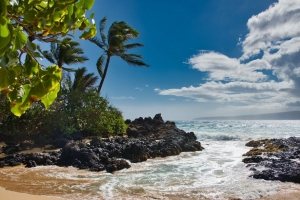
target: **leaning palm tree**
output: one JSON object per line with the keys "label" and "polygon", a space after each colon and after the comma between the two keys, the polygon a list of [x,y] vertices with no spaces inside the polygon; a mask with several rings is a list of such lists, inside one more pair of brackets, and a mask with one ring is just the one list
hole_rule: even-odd
{"label": "leaning palm tree", "polygon": [[69,65],[73,64],[82,63],[87,60],[89,59],[81,54],[83,54],[83,51],[81,47],[80,49],[80,44],[72,39],[73,38],[66,37],[61,41],[57,41],[51,42],[50,49],[50,51],[42,51],[39,49],[40,51],[46,59],[50,62],[67,71],[73,71],[75,70],[71,68],[67,68],[63,65]]}
{"label": "leaning palm tree", "polygon": [[[128,40],[134,38],[138,38],[139,32],[132,28],[127,23],[123,21],[119,22],[114,22],[110,27],[107,35],[105,35],[104,30],[107,19],[105,16],[100,22],[99,28],[100,32],[101,40],[96,37],[88,39],[99,47],[104,50],[104,54],[99,57],[96,64],[101,80],[97,92],[100,94],[107,72],[109,66],[110,60],[112,56],[117,56],[119,57],[129,64],[135,66],[144,66],[148,67],[148,65],[141,60],[143,56],[136,54],[131,54],[127,53],[127,50],[137,47],[143,47],[143,44],[137,43],[127,44]],[[105,68],[103,72],[103,64],[106,58]]]}

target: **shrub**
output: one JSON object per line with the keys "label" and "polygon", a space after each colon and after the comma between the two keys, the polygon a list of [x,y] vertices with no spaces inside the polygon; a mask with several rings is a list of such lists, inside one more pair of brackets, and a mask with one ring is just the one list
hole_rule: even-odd
{"label": "shrub", "polygon": [[113,135],[125,132],[126,128],[122,114],[119,110],[110,105],[110,103],[105,99],[99,96],[97,92],[93,90],[83,92],[75,90],[71,91],[66,90],[62,90],[59,96],[47,111],[42,104],[37,102],[20,117],[15,116],[9,112],[3,118],[2,122],[0,125],[0,134],[17,136],[21,138],[28,137],[32,139],[40,136],[51,137],[58,137],[62,135],[66,136],[71,134],[78,133],[87,136],[95,135],[99,136],[108,135]]}

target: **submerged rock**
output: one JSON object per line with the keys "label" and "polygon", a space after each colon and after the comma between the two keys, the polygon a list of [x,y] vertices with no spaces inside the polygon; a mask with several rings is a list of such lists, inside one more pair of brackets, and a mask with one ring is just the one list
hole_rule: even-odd
{"label": "submerged rock", "polygon": [[[251,141],[245,145],[255,147],[248,152],[243,156],[252,156],[244,159],[243,160],[244,163],[257,163],[251,166],[251,170],[255,172],[250,176],[257,179],[272,180],[277,180],[285,182],[291,182],[300,183],[300,137],[291,137],[286,139],[268,139],[255,141]],[[260,170],[258,169],[264,166],[264,170]]]}

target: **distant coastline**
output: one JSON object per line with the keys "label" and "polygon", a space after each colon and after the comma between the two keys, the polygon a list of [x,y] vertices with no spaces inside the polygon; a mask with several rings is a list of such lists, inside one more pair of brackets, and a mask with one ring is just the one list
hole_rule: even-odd
{"label": "distant coastline", "polygon": [[291,111],[287,112],[273,113],[254,115],[248,115],[232,116],[228,116],[210,117],[201,117],[193,119],[195,120],[300,120],[300,111]]}

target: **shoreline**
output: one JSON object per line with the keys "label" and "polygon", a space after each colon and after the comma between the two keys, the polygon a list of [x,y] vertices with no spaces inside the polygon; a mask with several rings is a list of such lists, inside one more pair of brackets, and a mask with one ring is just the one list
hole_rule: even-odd
{"label": "shoreline", "polygon": [[[52,178],[44,178],[40,176],[40,172],[27,168],[23,165],[9,168],[4,168],[0,169],[0,173],[6,174],[9,176],[18,172],[22,172],[20,173],[27,172],[22,176],[17,176],[20,178],[13,180],[9,180],[3,176],[1,181],[0,188],[0,200],[17,200],[21,199],[26,200],[64,200],[68,199],[72,200],[76,199],[80,199],[78,195],[81,195],[71,190],[65,189],[58,192],[50,185],[54,183],[49,181],[55,180]],[[300,188],[291,188],[285,187],[274,193],[266,196],[262,196],[254,199],[257,200],[300,200]],[[172,195],[166,195],[164,196],[160,196],[159,199],[174,200],[178,200],[183,198]],[[150,196],[144,194],[135,196],[136,199],[143,200],[149,199]],[[248,200],[241,198],[232,198],[227,196],[222,198],[229,200]],[[57,179],[57,183],[64,184],[69,182],[64,179]],[[75,168],[71,168],[72,172],[85,173],[85,171],[82,171]],[[28,182],[27,177],[31,177],[35,180],[33,185]],[[93,197],[101,199],[106,199],[102,196],[97,196],[97,195]],[[118,196],[117,199],[122,199],[122,196]],[[46,185],[41,184],[42,182],[47,183]],[[67,168],[65,168],[57,168],[63,170]],[[76,180],[76,184],[81,181]],[[70,181],[71,185],[73,185],[72,182],[74,181]],[[86,183],[86,181],[82,181],[82,183]],[[85,196],[84,194],[83,198],[86,199]]]}
{"label": "shoreline", "polygon": [[[35,195],[8,190],[4,189],[6,188],[0,187],[0,200],[21,200],[19,199],[26,200],[65,200],[64,198],[58,197],[49,196],[41,195]],[[300,200],[300,190],[294,190],[290,191],[281,191],[275,194],[267,196],[262,197],[257,199],[258,200],[283,200],[281,199],[290,200]],[[179,198],[175,197],[170,197],[168,199],[172,200],[176,200]],[[140,198],[142,199],[146,198],[144,197]]]}
{"label": "shoreline", "polygon": [[34,195],[23,193],[8,190],[4,189],[6,188],[0,187],[0,200],[21,200],[19,199],[26,200],[64,200],[63,198],[55,197],[46,196],[40,195]]}
{"label": "shoreline", "polygon": [[293,190],[289,191],[281,191],[273,195],[265,196],[258,199],[259,200],[300,200],[300,190]]}

